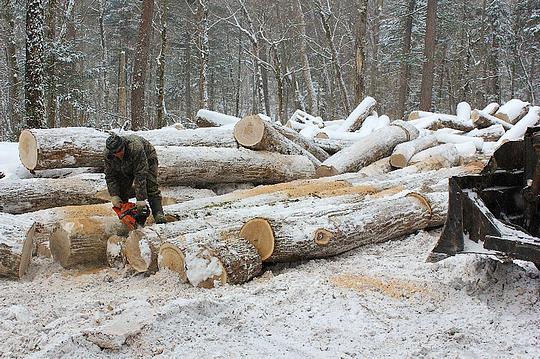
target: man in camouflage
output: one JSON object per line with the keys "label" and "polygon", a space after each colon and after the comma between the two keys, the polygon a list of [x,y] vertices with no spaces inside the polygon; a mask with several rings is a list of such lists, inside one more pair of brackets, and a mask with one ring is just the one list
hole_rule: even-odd
{"label": "man in camouflage", "polygon": [[145,139],[136,135],[121,136],[113,134],[106,140],[105,159],[105,176],[108,189],[113,207],[121,207],[122,203],[127,202],[129,198],[136,197],[137,200],[136,205],[139,210],[146,208],[146,200],[148,200],[154,219],[156,223],[165,223],[161,200],[161,194],[159,187],[157,178],[158,160],[156,152],[153,146]]}

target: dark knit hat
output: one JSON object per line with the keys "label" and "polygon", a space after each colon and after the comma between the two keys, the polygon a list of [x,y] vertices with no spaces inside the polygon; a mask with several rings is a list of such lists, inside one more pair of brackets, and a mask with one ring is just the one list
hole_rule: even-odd
{"label": "dark knit hat", "polygon": [[118,134],[112,134],[107,138],[106,143],[106,149],[107,149],[109,153],[115,153],[119,151],[123,146],[124,145],[124,141],[122,137],[117,135]]}

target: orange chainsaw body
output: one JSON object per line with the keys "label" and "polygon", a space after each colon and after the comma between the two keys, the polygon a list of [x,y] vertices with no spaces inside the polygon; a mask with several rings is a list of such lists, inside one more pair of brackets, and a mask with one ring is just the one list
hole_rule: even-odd
{"label": "orange chainsaw body", "polygon": [[148,208],[143,209],[145,210],[140,211],[137,209],[135,204],[131,202],[125,202],[119,207],[113,207],[113,209],[121,221],[128,226],[129,230],[133,230],[138,228],[143,227],[149,214]]}

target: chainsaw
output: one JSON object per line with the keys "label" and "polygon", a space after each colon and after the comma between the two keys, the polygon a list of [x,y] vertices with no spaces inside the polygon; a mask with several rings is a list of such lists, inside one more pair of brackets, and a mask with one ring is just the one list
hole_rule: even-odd
{"label": "chainsaw", "polygon": [[113,209],[118,216],[121,221],[128,226],[129,230],[133,230],[138,228],[143,227],[150,212],[147,205],[143,210],[139,210],[134,203],[130,202],[125,202],[119,207],[113,207]]}

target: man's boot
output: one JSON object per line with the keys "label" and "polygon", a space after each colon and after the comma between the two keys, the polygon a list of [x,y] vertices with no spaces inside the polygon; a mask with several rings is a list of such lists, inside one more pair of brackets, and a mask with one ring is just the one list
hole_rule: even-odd
{"label": "man's boot", "polygon": [[163,210],[161,201],[161,197],[153,197],[148,199],[149,204],[156,224],[166,223],[166,218],[165,218]]}

